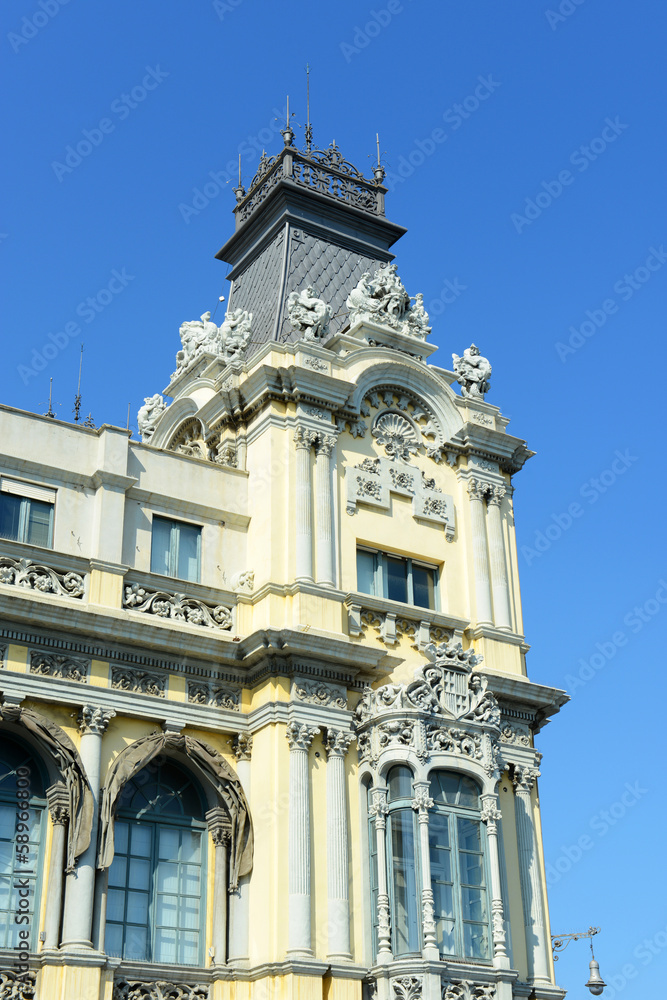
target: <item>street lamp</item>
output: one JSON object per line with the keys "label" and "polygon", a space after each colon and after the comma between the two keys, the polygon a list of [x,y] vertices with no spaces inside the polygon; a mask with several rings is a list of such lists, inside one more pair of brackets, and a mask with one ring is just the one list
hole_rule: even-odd
{"label": "street lamp", "polygon": [[552,935],[552,946],[554,961],[558,960],[559,956],[555,952],[564,950],[568,946],[571,941],[576,941],[582,939],[589,939],[591,950],[592,958],[589,964],[589,979],[585,985],[593,995],[598,996],[602,994],[606,983],[602,980],[599,970],[599,965],[594,956],[592,940],[593,936],[600,932],[600,927],[591,927],[585,932],[581,932],[557,935]]}

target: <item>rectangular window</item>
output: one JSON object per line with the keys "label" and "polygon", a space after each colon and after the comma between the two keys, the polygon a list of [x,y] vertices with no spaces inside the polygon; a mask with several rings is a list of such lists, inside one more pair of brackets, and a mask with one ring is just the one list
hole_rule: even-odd
{"label": "rectangular window", "polygon": [[53,526],[55,490],[23,483],[1,477],[0,482],[0,537],[43,547],[53,547]]}
{"label": "rectangular window", "polygon": [[[439,948],[442,955],[461,955],[473,959],[488,960],[490,947],[482,843],[479,821],[460,816],[449,816],[433,812],[429,817],[429,836],[432,888],[434,895],[436,930]],[[452,848],[459,864],[453,863]]]}
{"label": "rectangular window", "polygon": [[433,610],[437,610],[437,568],[417,562],[410,558],[404,558],[368,549],[358,548],[357,553],[357,588],[359,592]]}
{"label": "rectangular window", "polygon": [[154,516],[152,526],[151,572],[195,582],[200,581],[201,530],[199,527]]}

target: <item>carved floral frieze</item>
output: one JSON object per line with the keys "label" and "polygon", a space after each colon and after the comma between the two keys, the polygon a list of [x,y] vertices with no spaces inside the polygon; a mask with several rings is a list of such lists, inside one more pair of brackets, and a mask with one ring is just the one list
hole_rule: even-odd
{"label": "carved floral frieze", "polygon": [[87,682],[90,665],[90,660],[66,655],[45,653],[37,650],[31,650],[29,669],[32,674],[54,677],[83,683]]}
{"label": "carved floral frieze", "polygon": [[470,981],[463,980],[447,982],[443,980],[441,990],[442,1000],[495,1000],[496,996],[496,988],[494,984],[476,984]]}
{"label": "carved floral frieze", "polygon": [[36,972],[30,972],[19,974],[12,971],[0,971],[0,1000],[33,1000],[36,996],[35,990],[36,982]]}
{"label": "carved floral frieze", "polygon": [[443,493],[432,478],[425,475],[399,458],[392,459],[379,458],[365,460],[353,467],[347,466],[345,472],[346,496],[346,512],[351,515],[355,514],[359,503],[385,510],[390,510],[390,494],[396,494],[412,499],[412,516],[419,520],[442,524],[448,541],[455,535],[455,509],[453,497]]}
{"label": "carved floral frieze", "polygon": [[332,707],[342,709],[347,709],[347,698],[343,688],[318,681],[304,680],[299,679],[294,681],[292,693],[295,700],[322,707]]}
{"label": "carved floral frieze", "polygon": [[166,693],[166,676],[138,669],[126,667],[111,667],[111,688],[134,693],[139,693],[164,698]]}
{"label": "carved floral frieze", "polygon": [[187,700],[191,703],[225,709],[240,712],[240,690],[204,681],[187,681]]}
{"label": "carved floral frieze", "polygon": [[392,992],[395,1000],[420,1000],[422,993],[422,981],[421,977],[415,976],[404,976],[392,980]]}
{"label": "carved floral frieze", "polygon": [[211,605],[182,593],[154,592],[136,583],[131,583],[124,588],[123,606],[127,609],[189,624],[229,631],[232,627],[232,611],[228,607]]}
{"label": "carved floral frieze", "polygon": [[10,557],[0,556],[0,584],[13,585],[23,588],[35,590],[42,593],[75,598],[82,598],[84,591],[84,577],[72,571],[60,572],[50,567],[38,564],[24,558],[14,559]]}
{"label": "carved floral frieze", "polygon": [[180,983],[176,984],[163,981],[144,982],[124,979],[115,980],[113,991],[113,1000],[208,1000],[210,993],[208,985],[192,985]]}

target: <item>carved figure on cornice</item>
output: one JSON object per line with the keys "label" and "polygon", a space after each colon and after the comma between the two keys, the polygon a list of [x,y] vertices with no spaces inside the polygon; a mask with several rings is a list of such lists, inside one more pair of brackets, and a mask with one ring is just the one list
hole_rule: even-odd
{"label": "carved figure on cornice", "polygon": [[251,336],[252,314],[241,308],[227,313],[220,329],[211,320],[211,311],[204,312],[198,321],[187,321],[182,324],[179,331],[183,348],[176,355],[177,368],[176,375],[187,368],[200,354],[208,352],[230,361],[239,356],[246,348]]}
{"label": "carved figure on cornice", "polygon": [[140,408],[138,412],[137,419],[138,429],[144,443],[149,442],[154,433],[159,420],[168,407],[163,398],[159,393],[152,396],[144,398],[144,403]]}
{"label": "carved figure on cornice", "polygon": [[310,285],[300,292],[294,291],[289,294],[287,303],[289,322],[303,334],[303,339],[308,340],[323,339],[329,332],[329,324],[332,314],[331,306],[318,297],[318,293],[314,286]]}
{"label": "carved figure on cornice", "polygon": [[368,271],[363,273],[357,285],[350,293],[346,302],[349,312],[351,326],[362,320],[386,326],[400,333],[418,339],[424,339],[430,331],[428,324],[428,317],[423,306],[423,296],[420,294],[415,297],[415,305],[411,307],[410,298],[397,272],[396,264],[386,264],[378,268],[372,279]]}
{"label": "carved figure on cornice", "polygon": [[243,354],[251,338],[252,332],[251,327],[253,315],[246,310],[237,309],[227,313],[220,329],[220,335],[222,339],[222,354],[227,361],[232,360]]}
{"label": "carved figure on cornice", "polygon": [[487,358],[483,357],[473,343],[469,348],[465,349],[463,356],[452,354],[454,372],[456,373],[458,382],[461,386],[461,393],[463,397],[483,400],[485,393],[489,391],[490,385],[488,381],[492,373],[492,368]]}

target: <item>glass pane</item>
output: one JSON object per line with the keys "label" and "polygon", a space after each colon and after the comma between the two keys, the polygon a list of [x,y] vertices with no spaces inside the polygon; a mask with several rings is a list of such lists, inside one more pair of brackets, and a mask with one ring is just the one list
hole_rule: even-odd
{"label": "glass pane", "polygon": [[486,919],[485,894],[484,890],[463,888],[462,891],[462,913],[464,920],[485,921]]}
{"label": "glass pane", "polygon": [[[0,910],[7,911],[10,906],[11,884],[11,879],[7,877],[0,877]],[[0,936],[0,941],[2,940]]]}
{"label": "glass pane", "polygon": [[401,798],[412,798],[412,786],[413,774],[409,767],[399,765],[392,768],[387,775],[388,793],[389,801],[394,801]]}
{"label": "glass pane", "polygon": [[199,580],[199,558],[200,528],[184,525],[178,525],[176,529],[178,533],[178,563],[176,575],[180,578],[195,582]]}
{"label": "glass pane", "polygon": [[189,865],[183,865],[181,875],[181,892],[187,895],[199,895],[200,889],[200,870],[199,866]]}
{"label": "glass pane", "polygon": [[461,882],[466,885],[477,886],[483,885],[483,880],[482,859],[481,855],[462,853],[459,855],[460,863],[460,868]]}
{"label": "glass pane", "polygon": [[434,897],[434,904],[436,916],[439,919],[447,918],[453,921],[453,890],[451,885],[446,885],[439,882],[433,882],[432,886]]}
{"label": "glass pane", "polygon": [[359,592],[371,595],[375,594],[375,585],[374,581],[375,571],[375,554],[361,550],[357,550],[357,589]]}
{"label": "glass pane", "polygon": [[128,823],[116,822],[114,833],[114,849],[116,854],[121,853],[127,853],[128,839]]}
{"label": "glass pane", "polygon": [[19,541],[19,526],[21,502],[21,498],[4,493],[0,493],[0,537],[2,537]]}
{"label": "glass pane", "polygon": [[126,884],[127,863],[126,858],[115,854],[112,864],[109,871],[109,886],[119,886],[124,888]]}
{"label": "glass pane", "polygon": [[0,842],[0,874],[11,874],[12,869],[13,847],[11,843],[5,840]]}
{"label": "glass pane", "polygon": [[132,888],[146,891],[150,889],[151,869],[149,860],[142,860],[132,859],[130,863],[130,878],[129,883]]}
{"label": "glass pane", "polygon": [[53,514],[53,505],[42,501],[30,500],[29,502],[26,537],[25,541],[31,544],[47,547],[51,545],[51,530]]}
{"label": "glass pane", "polygon": [[176,930],[170,930],[160,929],[156,931],[155,940],[155,950],[154,961],[175,964],[177,963],[176,934]]}
{"label": "glass pane", "polygon": [[169,927],[174,928],[178,927],[178,921],[179,901],[177,895],[158,895],[157,899],[156,916],[156,924],[160,927]]}
{"label": "glass pane", "polygon": [[115,889],[110,889],[108,893],[107,904],[107,919],[110,921],[117,921],[122,922],[124,919],[124,906],[125,894],[123,890]]}
{"label": "glass pane", "polygon": [[455,935],[455,924],[453,920],[441,919],[436,919],[436,934],[439,950],[442,954],[452,955],[456,954]]}
{"label": "glass pane", "polygon": [[164,828],[159,830],[159,858],[162,859],[178,861],[179,849],[180,835],[178,830],[171,828]]}
{"label": "glass pane", "polygon": [[146,927],[139,927],[128,925],[125,929],[125,944],[123,957],[130,960],[144,961],[148,960],[147,931]]}
{"label": "glass pane", "polygon": [[191,929],[199,929],[199,900],[195,898],[186,898],[181,900],[180,917],[180,923],[181,927]]}
{"label": "glass pane", "polygon": [[436,771],[432,773],[430,783],[430,794],[434,799],[436,803],[455,805],[459,786],[459,777],[448,772],[442,771]]}
{"label": "glass pane", "polygon": [[394,932],[394,953],[398,955],[419,951],[419,932],[414,844],[414,816],[411,809],[402,809],[390,814],[390,833],[393,885],[393,905],[392,924]]}
{"label": "glass pane", "polygon": [[186,965],[196,965],[198,962],[198,954],[199,948],[198,941],[199,937],[197,933],[191,932],[183,932],[179,937],[179,963]]}
{"label": "glass pane", "polygon": [[479,822],[458,817],[458,831],[459,849],[463,851],[472,851],[481,852]]}
{"label": "glass pane", "polygon": [[158,865],[157,882],[157,887],[160,892],[178,892],[178,864],[174,864],[162,862]]}
{"label": "glass pane", "polygon": [[170,575],[170,558],[171,528],[172,522],[162,518],[154,517],[152,524],[151,565],[151,572],[166,575]]}
{"label": "glass pane", "polygon": [[460,783],[460,791],[458,804],[465,807],[474,808],[478,808],[479,789],[473,780],[466,777],[462,777]]}
{"label": "glass pane", "polygon": [[105,931],[105,950],[108,955],[112,957],[122,957],[122,940],[123,926],[119,925],[107,923]]}
{"label": "glass pane", "polygon": [[0,836],[12,841],[15,830],[15,816],[16,810],[14,806],[0,805]]}
{"label": "glass pane", "polygon": [[432,812],[429,816],[429,842],[432,852],[437,848],[449,848],[449,820],[447,816]]}
{"label": "glass pane", "polygon": [[489,951],[488,930],[486,926],[475,924],[464,924],[464,942],[465,956],[473,958],[486,959],[490,957]]}
{"label": "glass pane", "polygon": [[386,595],[388,599],[407,603],[408,599],[407,582],[407,562],[402,559],[387,556],[385,560],[387,581],[386,584]]}
{"label": "glass pane", "polygon": [[200,862],[201,858],[201,834],[188,831],[184,831],[181,836],[181,859],[185,862]]}
{"label": "glass pane", "polygon": [[412,571],[413,593],[414,605],[430,609],[435,609],[435,571],[426,567],[416,566],[413,562]]}
{"label": "glass pane", "polygon": [[141,892],[129,891],[127,894],[127,921],[134,923],[146,924],[148,920],[148,909],[149,897],[148,893]]}
{"label": "glass pane", "polygon": [[131,854],[149,858],[151,854],[152,828],[146,824],[137,823],[132,825],[131,836]]}

